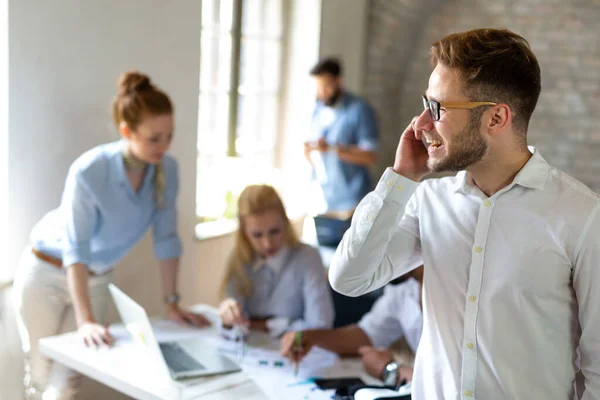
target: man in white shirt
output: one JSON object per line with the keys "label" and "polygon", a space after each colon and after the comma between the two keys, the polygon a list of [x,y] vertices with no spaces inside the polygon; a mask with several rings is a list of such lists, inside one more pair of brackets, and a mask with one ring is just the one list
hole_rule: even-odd
{"label": "man in white shirt", "polygon": [[296,341],[296,332],[288,332],[281,338],[281,354],[299,363],[314,345],[345,356],[361,356],[366,371],[371,375],[382,380],[390,386],[395,386],[403,382],[412,380],[413,370],[411,365],[404,365],[395,361],[392,353],[388,348],[403,337],[412,351],[416,351],[421,337],[423,322],[420,300],[423,275],[423,267],[420,267],[397,279],[399,283],[387,285],[383,294],[375,303],[370,311],[357,323],[334,329],[316,329],[302,331],[301,348],[298,348]]}
{"label": "man in white shirt", "polygon": [[[457,399],[574,399],[574,378],[579,371],[583,377],[576,389],[584,400],[600,399],[600,198],[587,187],[546,163],[537,150],[527,147],[526,136],[529,121],[541,89],[539,64],[525,39],[507,30],[480,29],[447,36],[432,46],[433,70],[424,99],[425,110],[411,122],[401,136],[393,168],[387,169],[374,191],[362,200],[329,268],[330,283],[338,292],[355,296],[374,290],[421,262],[425,264],[423,295],[424,326],[422,340],[417,351],[412,389],[414,400]],[[454,177],[421,181],[430,171],[461,171]]]}

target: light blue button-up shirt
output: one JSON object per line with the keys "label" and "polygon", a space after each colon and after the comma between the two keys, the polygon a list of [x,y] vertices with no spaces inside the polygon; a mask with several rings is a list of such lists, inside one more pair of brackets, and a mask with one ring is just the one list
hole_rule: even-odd
{"label": "light blue button-up shirt", "polygon": [[[336,107],[330,107],[318,102],[313,115],[313,131],[311,140],[317,140],[323,137],[329,146],[346,146],[355,145],[366,151],[377,151],[379,147],[379,133],[375,113],[372,107],[364,100],[345,91]],[[335,151],[320,153],[322,159],[325,176],[321,178],[315,174],[315,178],[319,181],[327,207],[327,211],[346,211],[354,209],[359,202],[372,188],[372,183],[368,167],[353,164],[340,160]]]}
{"label": "light blue button-up shirt", "polygon": [[67,177],[60,207],[46,214],[32,230],[31,239],[33,247],[42,252],[62,260],[65,266],[79,263],[87,265],[92,272],[101,274],[114,267],[142,237],[152,224],[155,256],[160,260],[180,257],[182,251],[181,243],[178,235],[175,205],[178,188],[178,171],[176,162],[171,156],[164,156],[163,163],[166,180],[166,188],[164,208],[155,208],[153,182],[155,167],[150,165],[137,194],[132,188],[125,169],[122,154],[125,141],[117,141],[95,147],[82,155],[72,164]]}
{"label": "light blue button-up shirt", "polygon": [[266,265],[257,264],[257,259],[245,266],[245,271],[252,284],[252,293],[244,299],[235,292],[235,282],[230,282],[227,291],[227,295],[236,299],[241,304],[245,314],[252,318],[261,318],[265,317],[286,320],[285,326],[280,327],[282,332],[287,330],[291,331],[322,328],[326,329],[333,327],[334,315],[334,310],[331,292],[319,253],[313,247],[303,244],[300,247],[282,250],[278,255],[267,261]]}

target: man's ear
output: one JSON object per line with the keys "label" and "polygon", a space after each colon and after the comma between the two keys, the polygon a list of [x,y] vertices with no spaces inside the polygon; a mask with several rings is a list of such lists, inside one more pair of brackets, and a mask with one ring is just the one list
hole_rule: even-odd
{"label": "man's ear", "polygon": [[486,127],[490,135],[494,135],[499,133],[512,124],[512,113],[510,107],[506,104],[498,104],[490,109],[491,114],[489,117],[488,122]]}
{"label": "man's ear", "polygon": [[119,125],[119,131],[122,137],[126,139],[130,139],[132,134],[132,132],[126,122],[122,121]]}

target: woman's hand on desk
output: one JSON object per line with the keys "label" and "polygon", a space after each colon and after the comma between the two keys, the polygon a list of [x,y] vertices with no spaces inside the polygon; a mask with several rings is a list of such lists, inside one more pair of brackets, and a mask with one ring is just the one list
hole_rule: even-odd
{"label": "woman's hand on desk", "polygon": [[238,301],[232,298],[227,298],[221,302],[219,308],[219,312],[221,320],[223,326],[228,327],[236,326],[236,325],[248,327],[250,325],[250,321],[243,315],[243,311],[241,306]]}
{"label": "woman's hand on desk", "polygon": [[99,324],[92,322],[84,322],[79,326],[78,331],[79,334],[82,338],[86,346],[96,348],[106,347],[110,347],[113,343],[113,339],[109,332],[108,327],[103,326]]}
{"label": "woman's hand on desk", "polygon": [[196,314],[186,310],[182,309],[176,304],[171,304],[167,306],[167,315],[168,319],[172,320],[179,323],[186,325],[190,325],[198,327],[204,327],[212,325],[207,318],[200,314]]}

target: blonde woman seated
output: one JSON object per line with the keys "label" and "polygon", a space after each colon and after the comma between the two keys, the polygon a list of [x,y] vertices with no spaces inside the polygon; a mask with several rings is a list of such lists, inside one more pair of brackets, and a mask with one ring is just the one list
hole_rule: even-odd
{"label": "blonde woman seated", "polygon": [[266,185],[253,185],[248,187],[241,193],[238,203],[239,227],[236,233],[234,249],[230,257],[222,287],[226,297],[220,305],[220,314],[225,333],[234,326],[253,330],[269,332],[272,337],[278,337],[287,331],[301,330],[332,327],[334,319],[333,303],[329,286],[319,253],[313,248],[300,242],[285,211],[282,201],[273,187]]}

